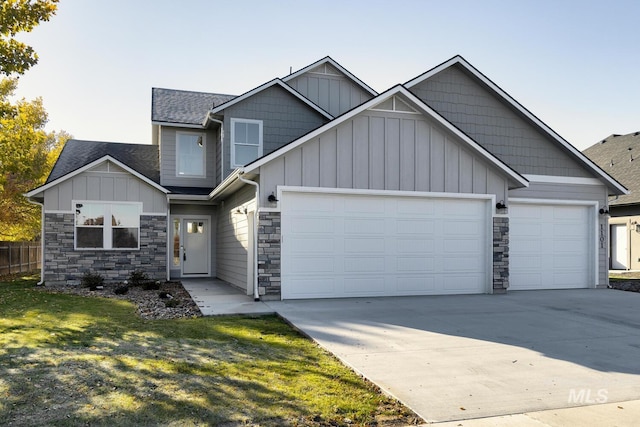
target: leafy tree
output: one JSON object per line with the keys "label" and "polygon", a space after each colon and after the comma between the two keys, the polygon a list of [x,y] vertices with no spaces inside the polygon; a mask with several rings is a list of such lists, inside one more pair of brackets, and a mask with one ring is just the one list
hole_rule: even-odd
{"label": "leafy tree", "polygon": [[24,193],[44,183],[64,144],[71,137],[64,132],[56,133],[52,132],[48,133],[44,130],[47,120],[47,114],[40,98],[30,101],[23,99],[11,104],[10,98],[16,89],[16,79],[2,79],[0,83],[0,107],[4,113],[0,117],[0,240],[31,240],[40,234],[40,208],[30,203],[23,197]]}
{"label": "leafy tree", "polygon": [[40,22],[47,21],[56,12],[58,0],[0,0],[0,73],[9,76],[14,73],[22,74],[38,62],[38,57],[32,47],[16,40],[15,36],[19,33],[32,31]]}

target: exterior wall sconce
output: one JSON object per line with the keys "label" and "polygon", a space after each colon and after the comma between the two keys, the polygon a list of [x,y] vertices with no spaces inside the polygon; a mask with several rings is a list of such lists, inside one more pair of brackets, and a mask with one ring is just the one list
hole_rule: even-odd
{"label": "exterior wall sconce", "polygon": [[604,208],[600,208],[599,211],[600,214],[603,215],[607,215],[609,214],[609,210]]}
{"label": "exterior wall sconce", "polygon": [[504,209],[508,206],[505,205],[503,200],[502,200],[497,203],[496,204],[496,209]]}
{"label": "exterior wall sconce", "polygon": [[247,212],[247,208],[246,207],[242,208],[243,207],[238,207],[235,213],[238,214],[245,214],[246,216]]}
{"label": "exterior wall sconce", "polygon": [[274,194],[273,193],[269,195],[267,199],[268,201],[273,203],[274,202],[278,202],[278,200]]}

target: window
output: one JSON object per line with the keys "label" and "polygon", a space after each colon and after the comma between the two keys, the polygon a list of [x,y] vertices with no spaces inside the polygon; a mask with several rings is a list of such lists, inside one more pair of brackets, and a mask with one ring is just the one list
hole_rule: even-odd
{"label": "window", "polygon": [[231,119],[231,166],[236,167],[243,166],[253,161],[262,156],[262,121],[257,120],[239,119]]}
{"label": "window", "polygon": [[[142,204],[136,203],[114,203],[92,202],[75,202],[75,248],[80,249],[139,249],[140,212]],[[111,219],[106,222],[105,218]]]}
{"label": "window", "polygon": [[178,132],[176,135],[176,172],[178,176],[187,177],[205,177],[205,135],[201,133],[188,133]]}

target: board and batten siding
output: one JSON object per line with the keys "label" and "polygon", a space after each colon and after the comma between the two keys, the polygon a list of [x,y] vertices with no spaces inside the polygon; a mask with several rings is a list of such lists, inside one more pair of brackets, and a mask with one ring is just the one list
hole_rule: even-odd
{"label": "board and batten siding", "polygon": [[231,134],[231,118],[240,119],[261,120],[263,124],[263,155],[268,154],[327,122],[326,118],[281,87],[275,85],[254,95],[249,98],[230,107],[224,111],[224,146],[223,150],[224,172],[223,181],[235,168],[230,165],[231,152],[230,148]]}
{"label": "board and batten siding", "polygon": [[[219,133],[217,129],[207,130],[168,127],[162,126],[160,130],[161,145],[160,143],[161,185],[166,186],[200,187],[209,188],[214,188],[216,184],[216,164],[217,138]],[[180,132],[189,133],[201,133],[205,135],[205,153],[206,157],[205,168],[206,178],[201,178],[185,177],[177,176],[176,169],[176,160],[177,156],[176,147],[176,134]]]}
{"label": "board and batten siding", "polygon": [[335,117],[371,99],[372,95],[364,90],[338,71],[334,69],[334,73],[320,73],[312,71],[307,72],[297,77],[287,81],[288,84],[321,108],[330,114]]}
{"label": "board and batten siding", "polygon": [[[598,202],[600,208],[607,205],[608,191],[604,184],[600,185],[538,182],[531,182],[528,188],[514,189],[509,191],[509,198],[540,199],[542,204],[545,200]],[[595,236],[598,241],[596,242],[598,254],[598,267],[599,277],[597,277],[597,283],[601,285],[605,285],[609,283],[608,279],[609,261],[609,246],[608,217],[605,215],[597,215],[597,222],[598,234]]]}
{"label": "board and batten siding", "polygon": [[521,115],[457,66],[452,66],[409,89],[412,92],[494,155],[522,174],[529,174],[578,177],[591,177],[588,171],[565,151],[551,137],[544,134],[535,126]]}
{"label": "board and batten siding", "polygon": [[[255,207],[255,189],[251,186],[246,186],[222,202],[217,213],[216,248],[216,273],[217,277],[243,289],[247,289],[247,263],[249,234],[247,217]],[[248,214],[243,213],[246,207]]]}
{"label": "board and batten siding", "polygon": [[465,147],[465,143],[422,115],[378,112],[369,110],[303,144],[260,168],[261,196],[261,205],[268,206],[267,198],[270,193],[276,193],[278,185],[335,188],[487,194],[495,194],[497,200],[506,200],[508,184],[506,178],[499,174],[482,158]]}
{"label": "board and batten siding", "polygon": [[72,201],[78,200],[142,202],[142,214],[149,213],[167,213],[166,195],[133,175],[117,167],[109,162],[110,166],[106,169],[104,164],[89,171],[84,172],[45,191],[45,212],[59,211],[64,212],[73,212]]}

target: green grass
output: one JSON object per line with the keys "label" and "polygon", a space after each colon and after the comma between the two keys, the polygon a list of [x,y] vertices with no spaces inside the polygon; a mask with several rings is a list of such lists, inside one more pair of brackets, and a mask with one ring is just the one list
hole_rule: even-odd
{"label": "green grass", "polygon": [[157,321],[143,321],[135,315],[135,307],[126,301],[49,293],[34,288],[35,280],[29,278],[0,283],[0,425],[227,425],[258,425],[262,426],[301,425],[391,424],[413,420],[414,415],[403,406],[383,395],[379,391],[275,316],[253,318],[236,316]]}

